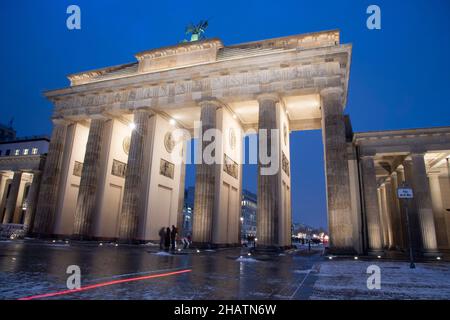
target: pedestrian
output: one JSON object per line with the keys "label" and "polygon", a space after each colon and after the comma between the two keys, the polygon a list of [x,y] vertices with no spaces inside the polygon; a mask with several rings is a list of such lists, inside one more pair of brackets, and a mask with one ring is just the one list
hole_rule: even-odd
{"label": "pedestrian", "polygon": [[164,246],[165,238],[166,234],[165,229],[166,228],[162,227],[159,232],[160,242],[160,250],[163,250]]}
{"label": "pedestrian", "polygon": [[165,250],[168,251],[170,247],[171,239],[171,231],[169,227],[166,228],[165,237]]}
{"label": "pedestrian", "polygon": [[178,232],[176,227],[173,224],[172,226],[172,230],[170,234],[171,244],[171,248],[174,252],[175,249],[175,247],[176,237]]}

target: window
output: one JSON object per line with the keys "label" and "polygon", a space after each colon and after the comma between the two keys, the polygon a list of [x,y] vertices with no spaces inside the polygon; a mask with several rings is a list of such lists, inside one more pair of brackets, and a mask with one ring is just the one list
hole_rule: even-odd
{"label": "window", "polygon": [[5,153],[5,156],[9,156],[11,151],[10,149],[7,149]]}
{"label": "window", "polygon": [[28,148],[23,150],[23,155],[28,155],[29,153],[29,149]]}
{"label": "window", "polygon": [[0,157],[2,154],[2,150],[0,150]]}
{"label": "window", "polygon": [[15,156],[21,155],[20,154],[20,149],[16,149],[15,152]]}
{"label": "window", "polygon": [[32,148],[32,154],[34,155],[38,153],[38,148]]}

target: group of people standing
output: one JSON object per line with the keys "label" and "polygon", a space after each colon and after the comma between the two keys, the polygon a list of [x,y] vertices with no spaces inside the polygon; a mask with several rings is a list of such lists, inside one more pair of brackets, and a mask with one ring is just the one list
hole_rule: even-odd
{"label": "group of people standing", "polygon": [[[178,233],[178,229],[173,225],[171,230],[169,227],[162,227],[159,232],[160,242],[160,250],[164,250],[169,251],[169,249],[173,251],[175,251],[176,246],[176,242]],[[191,236],[189,235],[186,237],[182,237],[181,241],[183,245],[183,249],[187,249],[190,246],[191,242]]]}
{"label": "group of people standing", "polygon": [[178,233],[178,232],[177,228],[173,225],[172,226],[172,231],[169,227],[165,228],[161,228],[159,233],[160,239],[160,250],[166,249],[164,250],[168,251],[170,249],[174,251],[175,249],[176,241],[176,237]]}

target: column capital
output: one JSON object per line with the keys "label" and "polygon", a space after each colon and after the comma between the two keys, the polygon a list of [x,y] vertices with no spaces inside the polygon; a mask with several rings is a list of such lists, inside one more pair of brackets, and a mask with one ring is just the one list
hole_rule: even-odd
{"label": "column capital", "polygon": [[139,107],[137,108],[129,110],[132,111],[133,114],[140,113],[148,113],[149,115],[153,115],[156,113],[153,110],[148,107]]}
{"label": "column capital", "polygon": [[52,123],[55,125],[67,126],[73,123],[74,122],[65,118],[59,117],[54,117],[52,118],[51,119]]}
{"label": "column capital", "polygon": [[375,158],[375,154],[363,154],[365,155],[360,155],[360,159],[363,160],[374,160]]}
{"label": "column capital", "polygon": [[325,88],[320,91],[320,95],[323,96],[327,96],[331,94],[337,94],[342,95],[344,91],[343,90],[341,87],[329,87]]}
{"label": "column capital", "polygon": [[431,177],[435,178],[440,176],[442,174],[439,172],[427,172],[427,176],[430,178]]}
{"label": "column capital", "polygon": [[424,156],[426,153],[426,151],[412,151],[410,154],[411,157],[424,157]]}
{"label": "column capital", "polygon": [[279,95],[275,93],[264,93],[259,95],[256,97],[256,101],[257,100],[259,104],[260,102],[268,100],[276,102],[280,102],[281,100]]}
{"label": "column capital", "polygon": [[226,107],[225,103],[218,99],[214,98],[203,98],[205,99],[201,99],[198,103],[199,106],[202,107],[212,105],[216,106],[216,108],[221,108]]}

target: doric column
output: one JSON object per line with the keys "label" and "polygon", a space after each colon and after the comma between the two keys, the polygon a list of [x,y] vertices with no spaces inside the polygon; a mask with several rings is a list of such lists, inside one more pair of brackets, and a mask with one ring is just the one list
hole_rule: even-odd
{"label": "doric column", "polygon": [[186,162],[185,164],[186,157],[185,142],[183,142],[183,149],[182,151],[183,163],[181,163],[180,183],[179,186],[178,206],[177,219],[177,228],[180,236],[184,235],[183,224],[183,219],[184,217],[183,212],[184,204],[185,186],[186,166]]}
{"label": "doric column", "polygon": [[9,194],[6,202],[5,213],[3,219],[3,223],[11,223],[16,209],[17,201],[18,194],[21,182],[22,176],[22,172],[18,171],[17,170],[14,174]]}
{"label": "doric column", "polygon": [[9,177],[5,175],[1,175],[0,173],[0,179],[1,177],[0,184],[0,223],[3,222],[3,216],[4,218],[3,211],[6,201],[6,197],[7,189],[9,182]]}
{"label": "doric column", "polygon": [[345,124],[343,112],[343,91],[339,88],[328,88],[321,91],[322,107],[322,129],[324,149],[327,193],[328,219],[328,223],[330,235],[330,250],[340,252],[353,253],[355,250],[353,246],[353,232],[351,214],[351,204],[349,180],[349,174]]}
{"label": "doric column", "polygon": [[96,212],[96,203],[99,177],[100,173],[100,158],[105,127],[107,119],[103,117],[91,119],[91,121],[82,171],[75,215],[73,237],[83,239],[92,237],[93,224]]}
{"label": "doric column", "polygon": [[26,231],[31,230],[33,225],[36,206],[38,198],[38,194],[40,186],[41,180],[41,172],[39,171],[34,171],[33,174],[33,178],[28,195],[26,201],[27,205],[26,210],[24,221],[24,226]]}
{"label": "doric column", "polygon": [[390,195],[391,201],[390,199],[391,205],[391,217],[393,237],[393,244],[396,249],[403,247],[403,237],[400,207],[399,202],[397,197],[398,179],[397,173],[394,171],[391,175],[391,191]]}
{"label": "doric column", "polygon": [[[407,207],[408,211],[409,226],[411,234],[411,245],[414,251],[420,252],[422,248],[422,242],[421,229],[419,223],[416,203],[415,198],[411,200],[403,200],[402,203],[403,208]],[[413,174],[412,162],[410,159],[406,159],[403,163],[405,182],[408,186],[413,188]]]}
{"label": "doric column", "polygon": [[443,248],[447,249],[449,246],[447,232],[446,221],[445,216],[446,212],[443,206],[442,191],[441,189],[439,173],[428,174],[429,178],[432,205],[436,230],[436,233],[438,248]]}
{"label": "doric column", "polygon": [[[258,245],[272,246],[278,244],[278,225],[279,221],[278,212],[280,204],[278,200],[279,188],[278,175],[274,175],[262,174],[261,171],[264,167],[260,160],[260,153],[258,159],[258,193],[257,197],[258,201],[257,212],[257,231]],[[266,149],[268,152],[272,150],[279,150],[278,146],[272,147],[272,144],[279,144],[279,141],[272,141],[271,130],[279,130],[276,113],[277,115],[276,105],[278,102],[278,97],[274,96],[262,96],[259,100],[259,130],[267,130],[267,145]],[[258,141],[259,145],[262,141]],[[261,146],[257,149],[260,150]]]}
{"label": "doric column", "polygon": [[[193,241],[200,243],[210,243],[212,240],[212,222],[214,209],[215,191],[215,170],[216,164],[211,164],[205,163],[203,155],[205,148],[212,142],[206,141],[202,137],[198,146],[198,155],[200,158],[201,163],[197,165],[196,172],[195,197],[194,202],[193,229]],[[221,106],[215,101],[204,101],[200,103],[201,113],[202,135],[207,130],[216,128],[216,109]]]}
{"label": "doric column", "polygon": [[376,174],[373,156],[362,156],[361,158],[363,181],[365,212],[368,236],[368,247],[369,253],[378,254],[382,249],[381,230],[379,206],[377,194]]}
{"label": "doric column", "polygon": [[123,201],[120,218],[119,237],[122,241],[132,241],[137,239],[138,235],[140,213],[144,214],[145,207],[143,204],[146,198],[146,189],[144,184],[146,171],[148,165],[147,161],[149,152],[147,148],[148,144],[150,127],[149,119],[152,111],[145,109],[138,109],[134,111],[134,120],[135,128],[132,132],[126,173],[124,191]]}
{"label": "doric column", "polygon": [[[259,107],[258,157],[258,196],[257,219],[257,230],[258,246],[275,247],[285,247],[291,245],[291,216],[290,173],[289,130],[289,123],[285,109],[277,95],[264,94],[258,97]],[[262,157],[268,157],[266,160]]]}
{"label": "doric column", "polygon": [[388,249],[393,249],[394,247],[394,240],[393,221],[392,206],[393,208],[392,198],[391,193],[392,195],[392,188],[391,177],[389,177],[385,180],[384,187],[384,193],[383,195],[385,207],[386,207],[385,212],[385,217],[388,239]]}
{"label": "doric column", "polygon": [[35,220],[33,227],[33,232],[37,234],[51,234],[53,231],[56,205],[60,179],[62,162],[67,130],[67,122],[60,120],[54,120],[54,126],[45,163],[45,168],[42,176],[42,180],[39,193],[36,211]]}
{"label": "doric column", "polygon": [[412,186],[414,194],[414,199],[416,204],[418,220],[422,236],[423,253],[426,255],[433,255],[437,254],[437,245],[436,234],[431,201],[429,184],[425,166],[424,155],[423,153],[411,153],[412,165]]}

